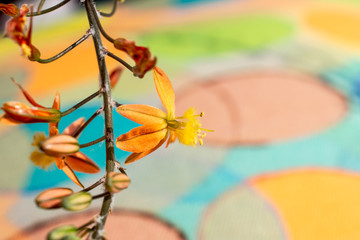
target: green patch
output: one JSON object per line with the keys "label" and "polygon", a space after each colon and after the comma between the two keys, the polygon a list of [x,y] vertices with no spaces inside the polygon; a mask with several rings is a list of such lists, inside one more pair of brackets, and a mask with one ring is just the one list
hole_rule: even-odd
{"label": "green patch", "polygon": [[265,15],[247,15],[247,16],[202,22],[178,26],[173,26],[169,28],[143,35],[141,39],[142,45],[151,46],[151,50],[154,55],[161,56],[171,56],[185,58],[201,57],[234,51],[252,51],[261,49],[275,43],[283,40],[292,35],[294,28],[293,24],[288,20],[277,16]]}

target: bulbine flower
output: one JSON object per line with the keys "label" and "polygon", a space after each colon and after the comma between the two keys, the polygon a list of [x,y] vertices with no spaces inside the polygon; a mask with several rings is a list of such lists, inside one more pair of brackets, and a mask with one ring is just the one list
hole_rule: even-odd
{"label": "bulbine flower", "polygon": [[157,61],[156,57],[152,58],[151,57],[151,53],[148,48],[140,46],[135,45],[135,41],[130,41],[123,38],[119,38],[114,40],[114,46],[115,48],[125,52],[133,59],[136,65],[133,67],[133,71],[134,75],[138,77],[143,78],[146,72],[150,70],[156,65],[156,61]]}
{"label": "bulbine flower", "polygon": [[83,188],[82,184],[74,172],[75,171],[86,173],[98,173],[100,169],[95,162],[79,151],[79,146],[77,140],[73,136],[77,131],[85,122],[85,118],[80,118],[69,125],[60,135],[57,124],[50,124],[49,135],[51,136],[47,139],[44,133],[38,133],[34,135],[34,140],[32,145],[38,148],[38,149],[32,152],[30,158],[33,164],[42,168],[46,168],[55,162],[58,169],[63,170],[66,175],[76,184]]}
{"label": "bulbine flower", "polygon": [[117,108],[117,112],[123,116],[133,121],[143,125],[133,129],[127,133],[119,136],[116,140],[116,146],[125,151],[134,152],[126,159],[125,164],[131,163],[151,153],[161,146],[167,139],[167,146],[171,143],[178,139],[180,143],[187,145],[195,146],[199,142],[201,146],[205,135],[204,131],[212,131],[207,129],[201,128],[201,124],[197,117],[202,117],[204,113],[195,114],[195,108],[189,108],[182,117],[175,117],[175,96],[173,88],[170,81],[164,72],[156,66],[153,70],[154,82],[161,101],[166,110],[166,112],[152,106],[136,104],[122,105]]}
{"label": "bulbine flower", "polygon": [[12,80],[20,89],[25,97],[32,106],[30,106],[20,102],[11,101],[3,103],[1,109],[5,111],[5,114],[0,117],[0,121],[7,123],[19,124],[24,123],[36,123],[43,122],[56,123],[60,121],[61,117],[61,113],[59,109],[55,107],[56,102],[59,96],[57,92],[55,98],[52,108],[47,108],[39,104],[31,97],[29,93],[22,88],[19,84],[12,79]]}
{"label": "bulbine flower", "polygon": [[12,17],[6,24],[5,30],[6,36],[13,40],[20,46],[22,50],[24,55],[28,57],[32,61],[37,61],[40,57],[40,52],[36,47],[32,45],[31,41],[32,25],[32,17],[30,17],[30,21],[29,28],[26,27],[26,21],[27,23],[26,15],[29,11],[29,8],[27,4],[22,5],[19,10],[14,4],[6,4],[0,3],[0,11]]}

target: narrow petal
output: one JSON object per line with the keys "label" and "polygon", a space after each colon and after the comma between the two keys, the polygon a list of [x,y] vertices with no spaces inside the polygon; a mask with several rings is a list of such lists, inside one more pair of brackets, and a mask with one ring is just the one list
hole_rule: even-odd
{"label": "narrow petal", "polygon": [[22,122],[17,121],[12,118],[7,114],[4,114],[0,116],[0,123],[6,125],[15,125],[22,124]]}
{"label": "narrow petal", "polygon": [[152,124],[138,127],[133,129],[127,133],[119,136],[116,140],[116,146],[121,149],[125,151],[140,153],[141,152],[147,151],[153,148],[165,137],[167,133],[166,124]]}
{"label": "narrow petal", "polygon": [[65,161],[64,167],[62,169],[67,176],[75,183],[79,186],[83,188],[84,188],[84,187],[73,171],[67,163]]}
{"label": "narrow petal", "polygon": [[100,169],[97,164],[81,152],[78,152],[74,154],[69,156],[66,156],[64,161],[75,171],[86,173],[97,173],[101,170]]}
{"label": "narrow petal", "polygon": [[85,119],[86,118],[82,117],[76,120],[68,126],[66,127],[62,133],[63,134],[67,135],[71,135],[71,136],[85,123]]}
{"label": "narrow petal", "polygon": [[60,97],[59,92],[56,92],[52,107],[54,109],[60,110]]}
{"label": "narrow petal", "polygon": [[30,104],[36,107],[45,108],[45,107],[37,103],[25,89],[18,83],[12,78],[11,77],[12,82],[21,90],[23,94]]}
{"label": "narrow petal", "polygon": [[166,118],[166,113],[159,109],[151,106],[138,104],[128,104],[126,105],[122,105],[117,108],[116,111],[123,116],[135,122],[143,125],[148,124],[156,124],[154,123],[160,124],[164,123]]}
{"label": "narrow petal", "polygon": [[111,85],[111,88],[114,88],[115,87],[117,83],[120,78],[121,75],[124,70],[124,68],[120,67],[116,67],[118,68],[113,69],[109,76]]}
{"label": "narrow petal", "polygon": [[177,137],[175,131],[170,131],[170,137],[169,137],[166,145],[166,149],[169,145],[169,144],[173,143],[176,139]]}
{"label": "narrow petal", "polygon": [[16,5],[12,4],[6,4],[0,3],[0,11],[4,12],[3,13],[12,17],[17,17],[19,15],[20,11]]}
{"label": "narrow petal", "polygon": [[136,161],[144,157],[158,149],[166,140],[167,137],[164,137],[155,147],[147,151],[139,153],[133,153],[126,159],[125,163],[126,165]]}
{"label": "narrow petal", "polygon": [[161,101],[168,113],[169,119],[171,119],[175,118],[175,96],[173,88],[171,83],[169,79],[166,75],[159,67],[155,67],[153,70],[153,75],[156,88]]}

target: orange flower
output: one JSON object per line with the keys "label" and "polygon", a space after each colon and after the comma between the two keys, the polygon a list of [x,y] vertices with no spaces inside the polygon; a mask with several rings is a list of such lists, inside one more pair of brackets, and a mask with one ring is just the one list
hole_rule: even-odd
{"label": "orange flower", "polygon": [[134,60],[136,65],[133,67],[133,71],[134,75],[138,77],[143,78],[146,72],[150,70],[155,66],[157,58],[155,57],[151,59],[151,54],[149,50],[149,49],[141,46],[137,46],[136,47],[135,42],[127,40],[123,38],[119,38],[114,41],[114,47],[120,50],[125,52]]}
{"label": "orange flower", "polygon": [[[33,151],[30,157],[31,161],[37,166],[44,168],[48,167],[55,162],[59,170],[63,170],[66,175],[76,184],[83,188],[83,186],[78,178],[73,170],[86,173],[98,173],[100,169],[97,164],[81,152],[76,152],[72,154],[68,154],[64,152],[64,154],[58,156],[59,151],[57,151],[57,154],[52,154],[48,155],[42,151],[39,151],[44,144],[44,141],[47,141],[59,135],[59,132],[57,124],[50,123],[49,130],[49,134],[50,138],[47,139],[44,133],[38,133],[34,135],[34,140],[32,145],[40,149]],[[75,121],[64,130],[62,134],[63,135],[73,136],[76,132],[85,122],[85,118],[80,118]]]}
{"label": "orange flower", "polygon": [[[12,79],[12,80],[20,89],[25,97],[32,106],[29,106],[23,103],[19,102],[12,101],[3,103],[1,109],[5,111],[5,114],[0,117],[0,121],[7,123],[17,124],[26,123],[50,122],[55,123],[59,122],[61,118],[61,112],[56,108],[47,108],[39,104],[31,97],[29,93],[24,90],[21,86]],[[58,96],[58,93],[55,98],[55,100]]]}
{"label": "orange flower", "polygon": [[32,25],[32,17],[30,17],[30,22],[28,30],[26,24],[26,15],[29,11],[29,8],[27,4],[22,5],[19,10],[14,4],[0,4],[0,10],[6,14],[12,17],[6,24],[5,28],[6,36],[10,38],[18,44],[22,48],[23,54],[29,58],[30,60],[35,61],[40,58],[40,52],[36,47],[32,45],[31,41]]}
{"label": "orange flower", "polygon": [[151,106],[138,104],[122,105],[117,108],[117,112],[133,121],[143,125],[133,129],[127,133],[119,136],[116,140],[116,146],[125,151],[134,152],[126,159],[125,164],[131,163],[151,153],[161,146],[167,139],[167,146],[171,143],[178,139],[181,144],[195,146],[198,141],[202,146],[203,142],[202,138],[206,135],[201,131],[212,131],[201,128],[201,124],[196,117],[202,117],[203,113],[195,115],[195,108],[189,108],[183,116],[175,118],[175,95],[170,81],[163,71],[156,66],[153,71],[155,85],[159,96],[167,112],[166,113],[159,109]]}

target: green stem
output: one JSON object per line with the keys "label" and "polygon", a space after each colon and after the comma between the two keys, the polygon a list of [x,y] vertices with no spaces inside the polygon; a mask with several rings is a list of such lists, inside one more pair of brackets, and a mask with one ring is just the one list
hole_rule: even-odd
{"label": "green stem", "polygon": [[71,135],[75,138],[77,138],[81,133],[88,125],[89,124],[90,124],[92,120],[96,118],[103,110],[104,109],[100,108],[82,125],[81,126],[74,134]]}
{"label": "green stem", "polygon": [[103,141],[106,139],[106,136],[103,136],[95,140],[84,144],[80,144],[79,147],[82,148],[88,147],[94,145]]}
{"label": "green stem", "polygon": [[65,0],[61,2],[56,5],[54,5],[54,6],[44,10],[36,12],[29,13],[25,16],[29,17],[32,16],[37,16],[45,14],[55,10],[61,7],[71,1],[72,0]]}
{"label": "green stem", "polygon": [[100,12],[100,15],[104,17],[109,17],[113,16],[116,10],[118,0],[113,0],[113,4],[112,9],[110,13],[106,13]]}
{"label": "green stem", "polygon": [[77,109],[91,100],[96,97],[100,95],[103,91],[103,89],[100,89],[100,90],[94,93],[83,100],[71,108],[61,113],[61,117],[63,117],[71,113]]}
{"label": "green stem", "polygon": [[95,188],[101,184],[105,181],[105,177],[100,178],[97,182],[96,182],[90,186],[80,191],[82,192],[86,192],[90,191]]}
{"label": "green stem", "polygon": [[97,14],[97,10],[95,8],[93,4],[92,6],[91,4],[90,9],[92,12],[93,17],[94,15],[94,19],[93,19],[96,23],[97,26],[101,33],[106,39],[112,43],[114,43],[115,40],[110,36],[106,33],[101,24]]}
{"label": "green stem", "polygon": [[119,62],[129,70],[132,72],[133,72],[133,67],[126,62],[122,59],[110,52],[106,50],[105,52],[104,50],[104,54],[105,54]]}
{"label": "green stem", "polygon": [[[113,127],[112,101],[110,81],[107,70],[103,50],[104,48],[101,39],[100,30],[99,32],[100,25],[97,20],[97,14],[93,4],[94,4],[92,0],[85,0],[85,7],[87,14],[90,28],[94,29],[93,39],[97,58],[100,75],[100,86],[104,89],[103,96],[103,103],[105,123],[105,133],[106,139],[105,143],[106,153],[106,170],[105,175],[106,177],[108,172],[113,172],[115,168],[114,140]],[[111,204],[113,200],[113,194],[109,194],[104,196],[103,201],[99,215],[101,220],[96,223],[92,236],[93,239],[101,239],[104,227],[106,220],[111,208]]]}
{"label": "green stem", "polygon": [[92,31],[90,30],[88,30],[85,35],[84,35],[78,40],[67,48],[58,54],[50,58],[46,59],[41,59],[37,60],[37,62],[45,64],[45,63],[49,63],[54,61],[65,55],[67,53],[73,49],[84,41],[91,35],[92,35]]}

